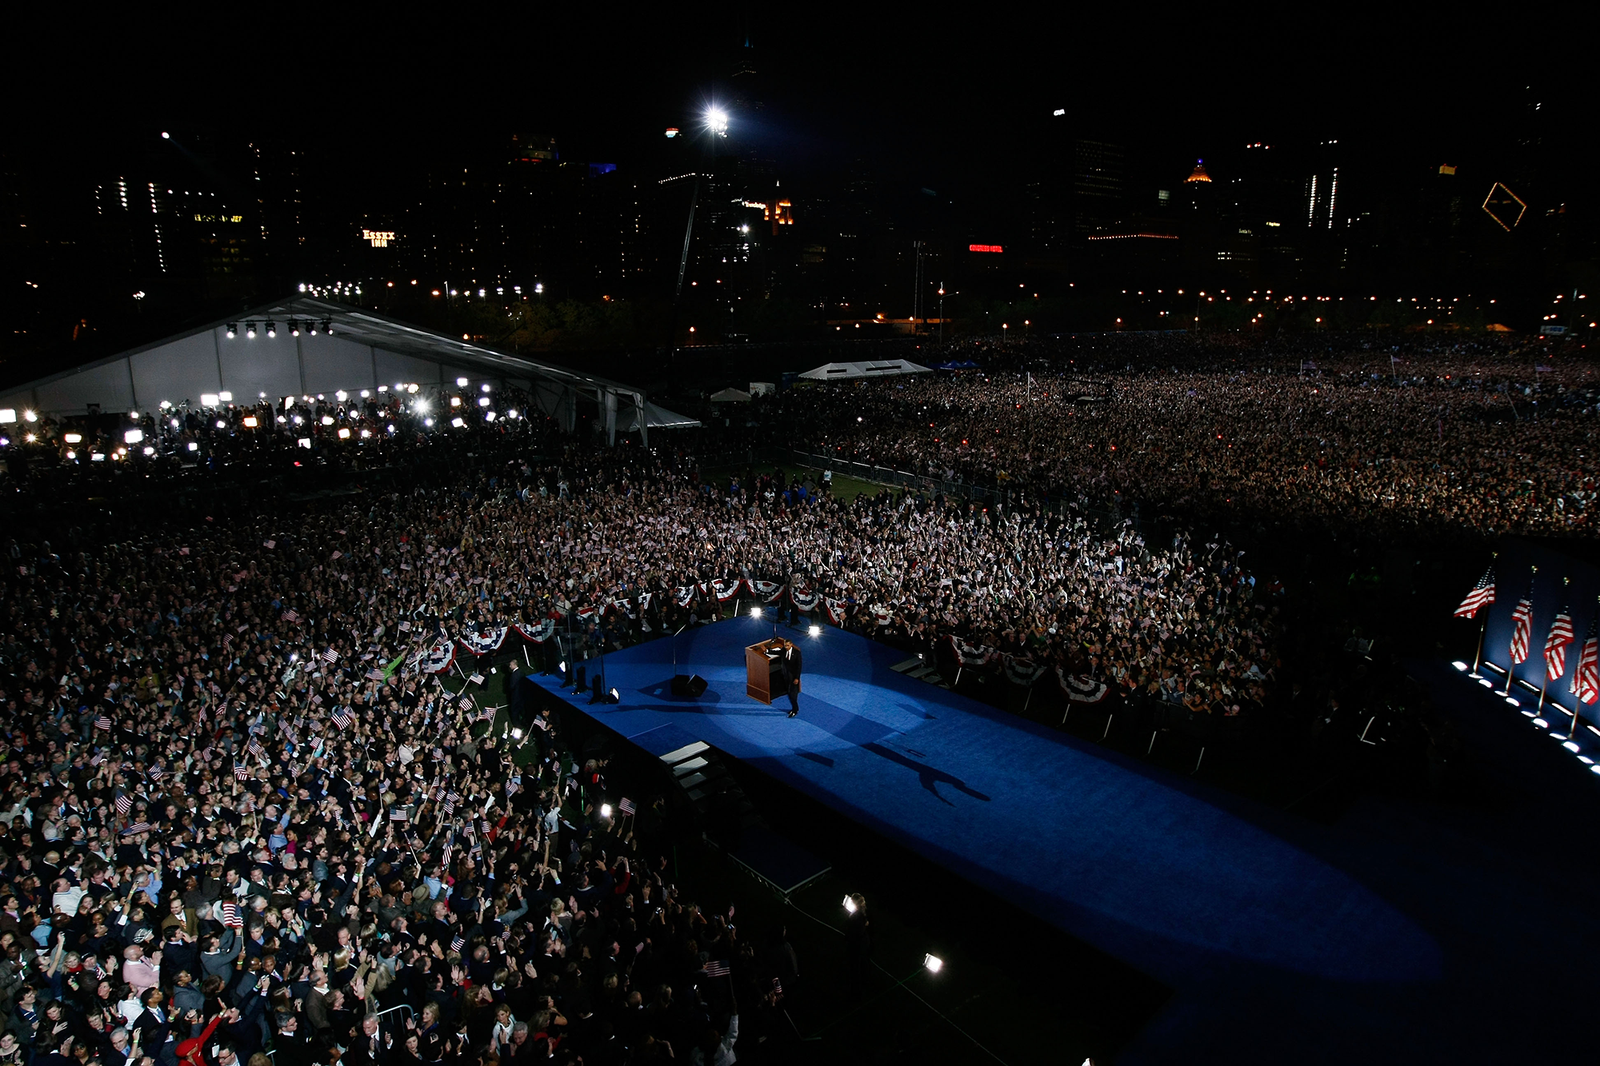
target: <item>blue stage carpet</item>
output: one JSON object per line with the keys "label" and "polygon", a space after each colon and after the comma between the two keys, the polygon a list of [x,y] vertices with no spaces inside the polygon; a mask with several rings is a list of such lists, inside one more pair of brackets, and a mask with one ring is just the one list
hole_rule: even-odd
{"label": "blue stage carpet", "polygon": [[[807,664],[799,719],[788,719],[786,699],[771,708],[745,696],[743,647],[772,634],[771,624],[739,617],[678,636],[677,669],[706,677],[710,687],[698,701],[671,697],[672,641],[660,640],[606,656],[606,681],[620,692],[621,704],[578,708],[655,755],[699,739],[759,768],[1177,989],[1177,995],[1121,1061],[1340,1062],[1352,1061],[1476,1061],[1494,1052],[1526,1057],[1545,1040],[1510,1020],[1506,997],[1542,998],[1536,1016],[1546,1037],[1566,1043],[1574,1024],[1551,1017],[1551,981],[1522,982],[1546,949],[1572,953],[1572,926],[1541,918],[1527,869],[1458,834],[1441,839],[1426,810],[1362,810],[1332,830],[1210,790],[895,672],[901,653],[831,627],[804,642]],[[1498,950],[1484,951],[1485,934],[1499,937]],[[535,678],[553,691],[555,678]]]}

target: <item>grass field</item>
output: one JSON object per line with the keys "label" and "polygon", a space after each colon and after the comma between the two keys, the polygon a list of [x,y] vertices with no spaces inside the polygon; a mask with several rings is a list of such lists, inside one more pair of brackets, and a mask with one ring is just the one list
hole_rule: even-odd
{"label": "grass field", "polygon": [[[822,468],[804,466],[788,463],[770,464],[721,464],[702,468],[702,479],[715,484],[725,485],[729,478],[736,475],[743,479],[753,472],[757,475],[775,470],[781,470],[792,479],[797,477],[808,478],[815,484],[821,485]],[[885,486],[836,473],[833,479],[832,494],[846,502],[851,502],[861,493],[874,494],[883,490]]]}

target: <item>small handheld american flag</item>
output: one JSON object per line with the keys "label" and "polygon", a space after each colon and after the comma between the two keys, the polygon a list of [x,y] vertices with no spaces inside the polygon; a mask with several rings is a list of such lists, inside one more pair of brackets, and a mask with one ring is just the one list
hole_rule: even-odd
{"label": "small handheld american flag", "polygon": [[707,977],[713,978],[730,976],[731,972],[729,964],[725,961],[713,961],[706,964],[704,971]]}
{"label": "small handheld american flag", "polygon": [[624,797],[619,800],[618,809],[620,814],[624,816],[631,816],[636,813],[634,804],[629,798]]}

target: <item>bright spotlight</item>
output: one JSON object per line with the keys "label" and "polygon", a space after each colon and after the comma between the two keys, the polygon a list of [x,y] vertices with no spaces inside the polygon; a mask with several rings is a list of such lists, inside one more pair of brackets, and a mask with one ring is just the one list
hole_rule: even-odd
{"label": "bright spotlight", "polygon": [[814,638],[820,636],[822,631],[820,625],[813,624],[808,627],[808,635]]}
{"label": "bright spotlight", "polygon": [[942,969],[944,964],[942,959],[931,954],[925,954],[923,965],[930,973],[939,973]]}
{"label": "bright spotlight", "polygon": [[750,608],[749,615],[753,618],[761,618],[763,613],[761,606],[754,606]]}
{"label": "bright spotlight", "polygon": [[602,804],[600,809],[601,817],[609,819],[612,815],[612,807],[608,804]]}
{"label": "bright spotlight", "polygon": [[456,382],[457,386],[463,388],[465,387],[470,383],[466,377],[457,377]]}
{"label": "bright spotlight", "polygon": [[849,913],[854,914],[857,908],[853,898],[847,894],[842,903],[844,909]]}
{"label": "bright spotlight", "polygon": [[729,118],[727,112],[720,108],[712,107],[706,112],[705,121],[707,129],[714,134],[721,136],[726,136],[729,124]]}

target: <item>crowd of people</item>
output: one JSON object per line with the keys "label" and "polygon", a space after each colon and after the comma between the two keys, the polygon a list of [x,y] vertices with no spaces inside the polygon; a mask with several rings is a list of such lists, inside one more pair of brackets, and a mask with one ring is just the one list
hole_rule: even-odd
{"label": "crowd of people", "polygon": [[1573,533],[1586,531],[1593,484],[1583,450],[1597,398],[1581,367],[1519,373],[1521,353],[1495,344],[1451,351],[1362,352],[1220,369],[1161,340],[1162,365],[1126,366],[1138,345],[1117,340],[993,348],[1006,369],[791,392],[756,409],[758,433],[944,480],[988,480],[1020,491],[985,502],[915,489],[838,498],[817,482],[765,468],[712,475],[734,431],[604,448],[497,393],[498,419],[469,402],[461,426],[436,425],[408,398],[167,413],[116,460],[66,454],[65,426],[39,425],[3,487],[40,515],[63,484],[92,480],[100,493],[158,490],[247,468],[290,473],[302,463],[388,470],[367,492],[308,500],[271,481],[241,511],[128,516],[113,537],[18,532],[6,543],[0,621],[0,1019],[0,1066],[222,1066],[329,1062],[729,1062],[791,1037],[781,1004],[793,954],[756,946],[729,911],[679,894],[661,857],[672,832],[660,804],[639,793],[620,824],[601,813],[626,790],[575,759],[546,715],[513,734],[505,715],[426,671],[430,647],[512,626],[593,644],[632,641],[719,618],[745,596],[894,642],[999,666],[1023,685],[1053,675],[1220,717],[1262,713],[1280,690],[1281,586],[1220,537],[1183,532],[1154,544],[1132,522],[1100,520],[1094,507],[1116,492],[1202,515],[1229,506],[1257,507],[1291,521],[1333,520]]}
{"label": "crowd of people", "polygon": [[791,391],[761,412],[785,437],[820,455],[941,479],[1028,490],[1036,495],[1136,501],[1188,516],[1265,515],[1288,526],[1357,528],[1374,537],[1525,534],[1587,536],[1595,523],[1596,463],[1587,454],[1600,405],[1600,380],[1576,353],[1554,354],[1543,341],[1436,335],[1405,340],[1307,335],[1245,347],[1232,334],[1199,342],[1185,333],[1042,339],[1027,344],[966,342],[929,353],[926,362],[976,362],[980,369],[880,382]]}

